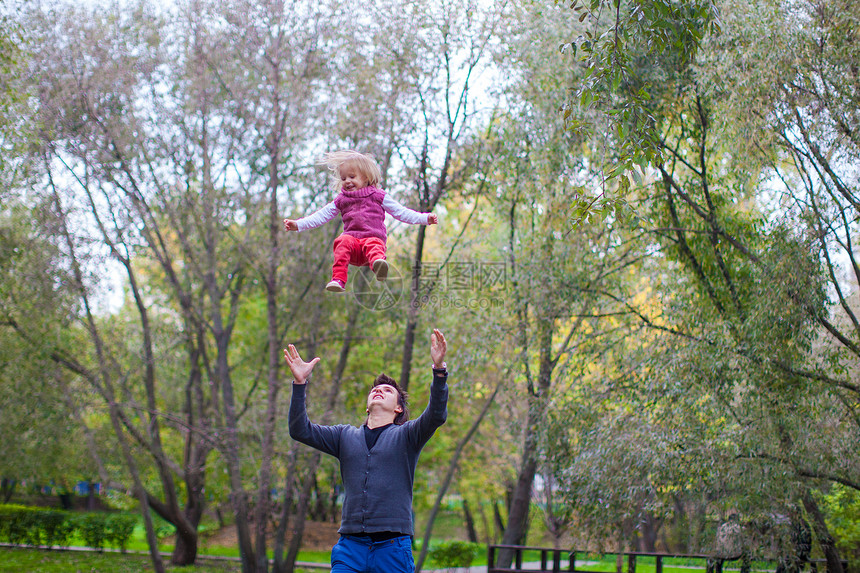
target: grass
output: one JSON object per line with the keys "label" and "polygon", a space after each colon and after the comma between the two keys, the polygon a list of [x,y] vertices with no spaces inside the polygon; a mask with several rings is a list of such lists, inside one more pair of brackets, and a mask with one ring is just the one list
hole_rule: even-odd
{"label": "grass", "polygon": [[[154,571],[149,556],[131,554],[76,552],[52,550],[43,550],[20,548],[0,548],[0,573],[137,573]],[[198,565],[187,567],[178,567],[169,565],[169,559],[165,559],[166,570],[178,573],[241,573],[241,565],[237,562],[215,562],[200,560]],[[316,569],[296,569],[296,573],[321,573]]]}
{"label": "grass", "polygon": [[[199,539],[198,554],[203,556],[232,557],[240,557],[239,547],[221,545],[210,543],[203,533]],[[126,550],[148,553],[149,549],[143,525],[139,523],[135,528],[131,538],[127,544]],[[296,560],[313,563],[330,563],[330,551],[308,551],[300,550]],[[83,539],[74,535],[68,542],[67,546],[74,547],[82,547],[86,545]],[[175,545],[168,543],[159,543],[159,551],[169,553],[173,551]],[[269,558],[273,558],[273,551],[269,549]]]}
{"label": "grass", "polygon": [[[23,571],[35,573],[136,573],[154,571],[148,555],[79,552],[22,548],[0,548],[0,573],[18,573]],[[168,571],[187,573],[240,573],[241,567],[238,562],[216,562],[199,559],[197,565],[189,567],[174,567],[169,564],[169,558],[165,558],[165,565]],[[614,573],[616,569],[615,556],[578,555],[576,571],[599,573]],[[705,571],[705,563],[673,563],[673,559],[664,559],[663,573],[693,573]],[[655,573],[654,558],[638,557],[636,567],[636,573]],[[299,561],[328,562],[329,552],[309,552]],[[523,556],[523,562],[540,562],[540,553],[527,550]],[[753,563],[752,571],[760,573],[771,570],[766,563]],[[481,552],[473,562],[473,566],[486,565],[486,552]],[[320,569],[296,569],[296,573],[320,573]],[[427,562],[426,568],[437,567],[431,562]],[[627,571],[626,559],[621,570]],[[732,566],[723,570],[736,570]]]}
{"label": "grass", "polygon": [[[0,552],[0,572],[17,573],[23,571],[45,573],[133,573],[153,571],[152,564],[148,556],[110,553],[92,553],[11,548],[2,548]],[[239,564],[209,563],[192,567],[171,567],[166,563],[168,570],[192,573],[230,573],[242,571]]]}

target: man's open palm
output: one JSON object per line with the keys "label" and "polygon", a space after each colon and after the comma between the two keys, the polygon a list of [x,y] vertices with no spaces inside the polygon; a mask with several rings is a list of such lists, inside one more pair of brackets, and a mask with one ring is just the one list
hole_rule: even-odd
{"label": "man's open palm", "polygon": [[445,356],[447,349],[447,343],[445,338],[441,331],[437,329],[434,329],[431,335],[431,347],[430,352],[434,367],[440,367],[443,365]]}
{"label": "man's open palm", "polygon": [[284,351],[284,356],[296,383],[301,384],[305,384],[314,367],[320,360],[318,357],[313,359],[310,363],[302,360],[297,350],[293,344],[289,344]]}

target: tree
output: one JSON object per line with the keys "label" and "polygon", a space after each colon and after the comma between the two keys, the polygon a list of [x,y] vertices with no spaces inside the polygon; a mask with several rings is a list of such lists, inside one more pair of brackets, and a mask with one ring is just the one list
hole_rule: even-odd
{"label": "tree", "polygon": [[14,16],[16,12],[8,13],[9,9],[18,10],[18,5],[10,8],[4,0],[0,5],[0,152],[0,196],[6,204],[9,188],[23,180],[25,173],[24,164],[18,158],[21,152],[31,140],[29,126],[22,119],[26,90],[23,80],[27,51],[21,28]]}
{"label": "tree", "polygon": [[[588,132],[599,137],[601,130],[612,135],[613,158],[602,165],[606,178],[611,179],[638,166],[643,167],[659,158],[662,150],[654,144],[655,120],[648,102],[661,85],[639,81],[643,62],[668,58],[684,69],[695,61],[704,38],[710,33],[718,33],[721,25],[719,3],[708,0],[681,3],[668,0],[637,2],[590,0],[584,1],[574,0],[569,6],[580,26],[571,25],[566,37],[557,39],[558,50],[578,62],[579,73],[574,79],[569,98],[562,106],[564,118],[571,128]],[[593,211],[599,216],[601,210],[625,204],[623,192],[620,197],[597,197],[585,202],[576,197],[580,217]],[[594,114],[584,121],[577,109]]]}
{"label": "tree", "polygon": [[60,264],[61,256],[51,245],[44,243],[30,223],[33,212],[12,201],[0,217],[0,258],[3,262],[0,280],[0,375],[0,402],[4,404],[0,445],[0,474],[9,485],[2,502],[8,502],[16,483],[26,479],[34,480],[38,483],[63,482],[80,477],[96,476],[96,469],[88,458],[85,445],[87,438],[74,420],[81,407],[83,388],[44,352],[34,350],[29,343],[15,333],[11,320],[15,314],[12,309],[22,306],[32,306],[29,316],[39,318],[39,324],[30,324],[30,328],[48,337],[67,336],[71,339],[80,339],[80,333],[59,333],[68,319],[61,314],[69,297],[62,287],[50,282],[51,267]]}
{"label": "tree", "polygon": [[[661,296],[647,304],[627,302],[626,308],[640,323],[660,336],[657,366],[643,382],[682,421],[695,428],[694,418],[672,405],[682,379],[720,424],[701,431],[716,438],[703,445],[696,435],[668,440],[706,475],[710,470],[715,481],[696,488],[713,496],[705,504],[735,503],[751,516],[774,510],[788,514],[801,508],[812,522],[832,571],[841,570],[813,492],[830,482],[856,484],[857,470],[843,443],[857,431],[853,408],[857,389],[845,374],[854,368],[854,330],[849,323],[845,276],[838,271],[834,249],[845,248],[847,236],[850,188],[837,160],[833,165],[818,163],[813,149],[829,141],[831,158],[853,153],[850,136],[835,140],[822,136],[836,131],[830,117],[850,117],[835,111],[814,122],[811,111],[821,109],[821,100],[796,99],[803,86],[821,85],[820,70],[839,70],[845,51],[822,52],[819,47],[836,14],[814,4],[757,6],[751,10],[732,5],[723,12],[732,15],[720,36],[710,39],[694,67],[679,66],[669,57],[640,69],[640,83],[663,86],[649,106],[661,134],[655,141],[662,153],[647,211],[654,217],[648,223],[662,255],[676,265],[681,274],[652,282]],[[762,65],[738,66],[739,50],[769,32],[779,45],[793,44],[811,58],[780,58],[783,51],[770,49],[754,60]],[[834,85],[836,111],[852,96]],[[810,441],[809,420],[820,420],[822,430]],[[771,181],[779,181],[784,200],[774,202]],[[703,407],[684,401],[691,414]],[[828,297],[837,304],[838,313],[829,311]]]}
{"label": "tree", "polygon": [[[252,144],[242,144],[241,134],[266,120],[232,108],[238,88],[223,83],[243,73],[232,66],[240,60],[218,60],[219,43],[228,40],[225,32],[202,25],[214,14],[189,10],[187,26],[176,36],[156,18],[144,18],[149,27],[112,19],[95,10],[104,25],[83,29],[69,24],[62,33],[43,36],[36,58],[46,63],[43,78],[54,76],[49,89],[43,90],[39,117],[45,133],[43,173],[54,183],[47,188],[54,197],[78,197],[85,211],[59,213],[69,221],[75,215],[83,224],[66,238],[70,246],[80,239],[101,245],[124,271],[141,330],[141,363],[129,365],[132,371],[142,368],[141,385],[125,389],[131,397],[142,391],[143,403],[116,404],[119,416],[158,470],[164,502],[150,495],[147,503],[178,528],[174,563],[193,563],[197,549],[197,527],[203,513],[206,459],[216,449],[226,462],[245,569],[253,570],[254,565],[239,439],[242,411],[233,379],[235,368],[228,353],[248,284],[258,223],[265,220],[271,238],[280,175],[256,167]],[[160,363],[155,349],[173,347],[159,343],[152,317],[167,317],[182,334],[186,370],[172,371]],[[164,449],[165,433],[182,436],[181,462],[173,463]],[[159,404],[159,384],[174,375],[187,378],[166,385],[186,392],[168,392],[169,400]],[[258,265],[271,287],[275,249]],[[273,138],[270,165],[280,165],[281,144]],[[264,430],[267,456],[271,456],[273,423]],[[37,13],[31,15],[35,35],[46,28]],[[82,21],[72,13],[58,12],[56,21]],[[277,368],[270,359],[270,387],[276,388]],[[93,287],[82,274],[80,282],[82,297]],[[240,166],[236,181],[225,179],[230,168]],[[135,411],[148,413],[135,428]],[[126,366],[118,354],[111,357],[113,364]],[[178,474],[186,485],[180,489],[173,480]],[[138,376],[119,374],[120,380],[138,380]],[[178,89],[161,91],[156,85],[171,85]],[[270,339],[277,330],[277,322],[268,329]],[[105,35],[126,42],[102,41]],[[141,72],[127,82],[131,69]],[[279,117],[280,132],[285,129],[284,117]],[[180,491],[188,497],[180,504]]]}
{"label": "tree", "polygon": [[[265,177],[265,192],[268,209],[265,215],[267,234],[263,243],[268,247],[253,258],[258,261],[257,270],[265,288],[268,361],[267,372],[267,396],[254,522],[256,526],[254,545],[257,571],[268,571],[266,535],[270,510],[269,494],[271,490],[277,404],[281,382],[280,378],[282,326],[282,313],[278,311],[279,299],[285,282],[279,269],[283,256],[282,225],[283,187],[291,175],[284,170],[284,161],[296,168],[294,156],[300,153],[312,126],[318,125],[327,112],[321,103],[321,88],[330,76],[331,68],[323,63],[320,54],[336,51],[330,28],[319,25],[323,18],[331,19],[330,11],[314,3],[254,2],[239,2],[223,11],[230,26],[228,32],[245,41],[223,43],[228,52],[219,63],[219,76],[229,92],[241,103],[239,115],[248,127],[254,144],[248,147],[245,161],[254,170],[249,183],[258,177]],[[257,87],[261,82],[271,86],[262,102],[258,99]],[[237,72],[236,65],[251,71],[251,79]],[[294,552],[288,562],[290,568],[295,560]],[[302,538],[295,535],[296,545]]]}

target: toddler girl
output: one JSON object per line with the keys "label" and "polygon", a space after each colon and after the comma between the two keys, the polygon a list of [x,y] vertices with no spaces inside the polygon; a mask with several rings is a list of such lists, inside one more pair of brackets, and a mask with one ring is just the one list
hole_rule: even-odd
{"label": "toddler girl", "polygon": [[311,215],[297,220],[284,219],[285,231],[302,231],[321,226],[331,220],[340,212],[343,221],[344,231],[334,242],[334,262],[332,268],[332,278],[325,288],[332,292],[344,292],[348,276],[348,266],[370,266],[379,282],[387,277],[385,212],[390,213],[394,218],[406,223],[428,225],[437,224],[438,218],[434,213],[419,213],[403,206],[376,186],[381,178],[381,170],[371,156],[351,150],[327,153],[321,161],[335,176],[340,192],[335,199]]}

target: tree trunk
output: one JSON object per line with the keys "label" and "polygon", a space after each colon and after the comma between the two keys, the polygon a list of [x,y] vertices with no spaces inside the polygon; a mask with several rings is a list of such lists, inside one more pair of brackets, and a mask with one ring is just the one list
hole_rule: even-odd
{"label": "tree trunk", "polygon": [[[172,468],[168,463],[161,441],[156,388],[156,374],[152,331],[148,310],[131,261],[127,249],[123,249],[124,241],[123,232],[119,227],[112,234],[99,215],[99,209],[88,187],[84,187],[96,225],[100,231],[104,242],[110,250],[112,257],[122,265],[128,279],[128,284],[139,316],[142,335],[142,354],[144,358],[144,368],[143,379],[146,396],[148,425],[146,426],[149,442],[145,443],[141,435],[131,428],[126,416],[118,410],[122,422],[135,437],[136,441],[148,449],[158,473],[165,499],[162,503],[150,497],[148,502],[155,505],[162,516],[176,526],[177,531],[184,539],[185,544],[194,548],[185,548],[181,554],[185,556],[192,554],[196,555],[196,529],[199,522],[189,523],[180,507]],[[194,433],[189,431],[186,436],[186,454],[198,437]],[[193,561],[174,561],[174,564],[184,565],[193,564]],[[105,389],[112,394],[113,390],[108,388],[109,383],[105,381]],[[193,495],[194,487],[188,487],[189,495]],[[191,405],[189,400],[185,407],[191,412]],[[197,501],[200,505],[206,501],[201,497]],[[174,559],[179,558],[179,554],[174,554]],[[196,487],[202,492],[203,486]]]}
{"label": "tree trunk", "polygon": [[404,343],[402,357],[401,373],[398,382],[404,391],[408,391],[412,361],[414,353],[415,333],[417,328],[420,304],[419,298],[420,288],[421,263],[423,259],[423,250],[426,233],[426,229],[422,224],[418,231],[415,253],[412,263],[410,287],[410,302],[407,312],[407,319],[404,337]]}
{"label": "tree trunk", "polygon": [[[278,166],[280,155],[280,133],[274,129],[269,140],[271,160],[269,170],[269,216],[268,220],[269,242],[267,269],[265,280],[267,311],[268,368],[268,386],[267,403],[262,440],[261,457],[255,516],[256,528],[256,557],[258,573],[268,572],[268,558],[266,548],[266,534],[270,505],[271,473],[274,454],[274,436],[277,413],[277,399],[281,384],[280,378],[281,350],[277,310],[278,280],[278,267],[281,257],[279,238],[281,227],[281,220],[278,204],[278,191],[279,181]],[[280,101],[275,97],[275,118],[280,115]],[[280,81],[276,66],[275,82]]]}
{"label": "tree trunk", "polygon": [[2,492],[3,500],[4,503],[8,503],[14,493],[17,483],[15,479],[4,478],[2,480],[2,485],[0,485],[0,492]]}
{"label": "tree trunk", "polygon": [[198,551],[198,541],[199,537],[197,531],[193,531],[185,530],[181,532],[180,529],[176,529],[175,545],[171,557],[171,563],[175,565],[189,564],[193,564],[196,559]]}
{"label": "tree trunk", "polygon": [[833,538],[829,531],[824,518],[817,503],[809,491],[806,491],[802,500],[804,507],[811,518],[814,532],[825,556],[826,562],[827,573],[843,573],[843,569],[841,560]]}
{"label": "tree trunk", "polygon": [[303,537],[310,498],[314,480],[312,478],[319,464],[321,457],[320,451],[313,451],[312,460],[308,465],[309,473],[305,480],[298,501],[296,515],[297,519],[294,525],[289,547],[286,558],[286,562],[291,572],[294,567]]}
{"label": "tree trunk", "polygon": [[[515,256],[514,243],[516,224],[516,204],[511,204],[509,244],[520,332],[521,357],[528,386],[528,409],[522,453],[523,459],[512,498],[507,525],[502,541],[503,545],[516,545],[524,543],[528,525],[533,484],[538,465],[536,455],[538,431],[549,396],[553,371],[557,362],[552,358],[553,345],[554,321],[546,309],[549,305],[541,298],[535,305],[535,312],[542,311],[543,315],[536,318],[537,339],[539,356],[537,388],[535,388],[529,365],[528,304],[521,296]],[[549,234],[541,248],[541,253],[545,266],[553,265],[553,238]],[[513,551],[504,550],[499,553],[499,567],[509,567],[513,556]],[[545,273],[539,277],[540,292],[550,293],[549,276]]]}
{"label": "tree trunk", "polygon": [[286,533],[289,525],[291,511],[293,500],[293,491],[296,468],[296,463],[298,442],[292,442],[289,454],[287,468],[287,475],[284,487],[284,493],[282,501],[282,507],[280,519],[275,534],[273,551],[274,557],[273,573],[287,573],[288,569],[284,554]]}
{"label": "tree trunk", "polygon": [[[320,458],[319,452],[315,451],[308,466],[308,476],[300,494],[296,516],[298,522],[293,525],[293,531],[286,557],[282,558],[276,551],[275,560],[277,566],[276,573],[285,573],[293,570],[296,557],[302,541],[309,497],[313,481],[310,477],[317,469]],[[358,319],[362,309],[360,305],[356,304],[351,308],[337,365],[333,374],[327,398],[326,410],[321,419],[322,424],[330,423],[330,418],[335,408],[343,375],[346,367]]]}
{"label": "tree trunk", "polygon": [[256,573],[255,555],[249,525],[249,512],[247,496],[242,479],[241,460],[239,453],[238,426],[232,382],[227,364],[226,355],[227,350],[225,338],[221,332],[217,358],[218,365],[217,369],[221,384],[221,388],[225,417],[225,424],[224,433],[225,437],[224,458],[226,462],[230,492],[230,500],[234,513],[238,543],[243,573]]}
{"label": "tree trunk", "polygon": [[[537,468],[537,462],[533,450],[524,452],[525,460],[520,470],[514,491],[508,518],[508,524],[502,539],[502,545],[523,545],[525,531],[530,507],[532,488]],[[500,558],[501,567],[507,567],[511,562]],[[534,435],[529,435],[526,440],[527,444],[534,442]]]}
{"label": "tree trunk", "polygon": [[[407,319],[402,357],[401,374],[399,384],[404,390],[408,392],[411,368],[414,352],[415,334],[418,322],[421,266],[423,259],[423,251],[426,234],[426,226],[420,225],[418,230],[415,252],[412,262],[410,289],[410,302],[407,312]],[[448,180],[448,171],[453,151],[453,143],[454,123],[450,122],[448,126],[448,136],[444,160],[434,187],[432,193],[428,178],[427,170],[430,163],[429,158],[429,134],[425,131],[425,138],[421,156],[421,163],[419,168],[418,193],[420,210],[432,210],[437,204],[446,187]],[[464,90],[468,89],[468,81]]]}
{"label": "tree trunk", "polygon": [[656,543],[662,523],[661,521],[654,518],[650,513],[646,513],[643,520],[639,521],[641,525],[640,530],[641,534],[639,540],[641,545],[640,550],[646,552],[650,552],[652,553],[656,551]]}
{"label": "tree trunk", "polygon": [[491,544],[496,538],[496,536],[492,534],[492,529],[483,507],[483,504],[479,503],[478,510],[482,523],[484,530],[485,535],[484,536],[483,542],[487,545]]}
{"label": "tree trunk", "polygon": [[464,520],[468,538],[471,543],[478,543],[478,538],[472,513],[467,500],[464,496],[462,500],[463,506]]}
{"label": "tree trunk", "polygon": [[[294,491],[296,483],[298,448],[303,447],[298,442],[292,441],[287,456],[288,460],[281,514],[275,534],[273,551],[274,557],[273,573],[287,573],[293,570],[294,564],[286,562],[286,533],[290,524],[290,520],[294,498]],[[314,305],[314,312],[311,324],[312,329],[309,338],[308,357],[316,356],[317,342],[317,329],[323,305]]]}
{"label": "tree trunk", "polygon": [[92,373],[88,380],[93,387],[102,397],[108,406],[108,411],[113,431],[120,445],[124,461],[133,481],[135,494],[140,504],[140,510],[143,516],[147,540],[155,573],[164,573],[164,565],[159,552],[149,509],[147,494],[143,486],[138,467],[125,434],[119,406],[115,398],[114,384],[105,351],[105,346],[93,314],[76,250],[58,194],[55,188],[54,196],[62,227],[62,235],[70,254],[75,285],[82,302],[85,313],[85,326],[94,345],[98,368],[98,374]]}
{"label": "tree trunk", "polygon": [[494,524],[496,528],[497,534],[497,538],[503,535],[506,528],[503,520],[502,513],[500,509],[498,500],[494,500],[493,502]]}
{"label": "tree trunk", "polygon": [[195,563],[199,547],[199,536],[198,529],[205,506],[204,488],[205,480],[205,459],[208,454],[208,447],[201,450],[197,450],[187,466],[185,480],[187,492],[187,500],[184,515],[186,526],[181,526],[174,522],[176,526],[176,541],[171,558],[171,564],[181,566]]}
{"label": "tree trunk", "polygon": [[86,506],[88,511],[95,511],[95,497],[94,484],[91,480],[87,482],[88,487],[87,500]]}
{"label": "tree trunk", "polygon": [[[499,382],[492,393],[485,402],[483,408],[474,421],[468,432],[464,436],[457,445],[452,456],[446,475],[440,488],[428,519],[421,550],[416,567],[416,572],[420,572],[428,551],[434,522],[444,496],[449,488],[463,451],[485,417],[494,401],[503,383]],[[472,537],[476,537],[472,527]]]}

